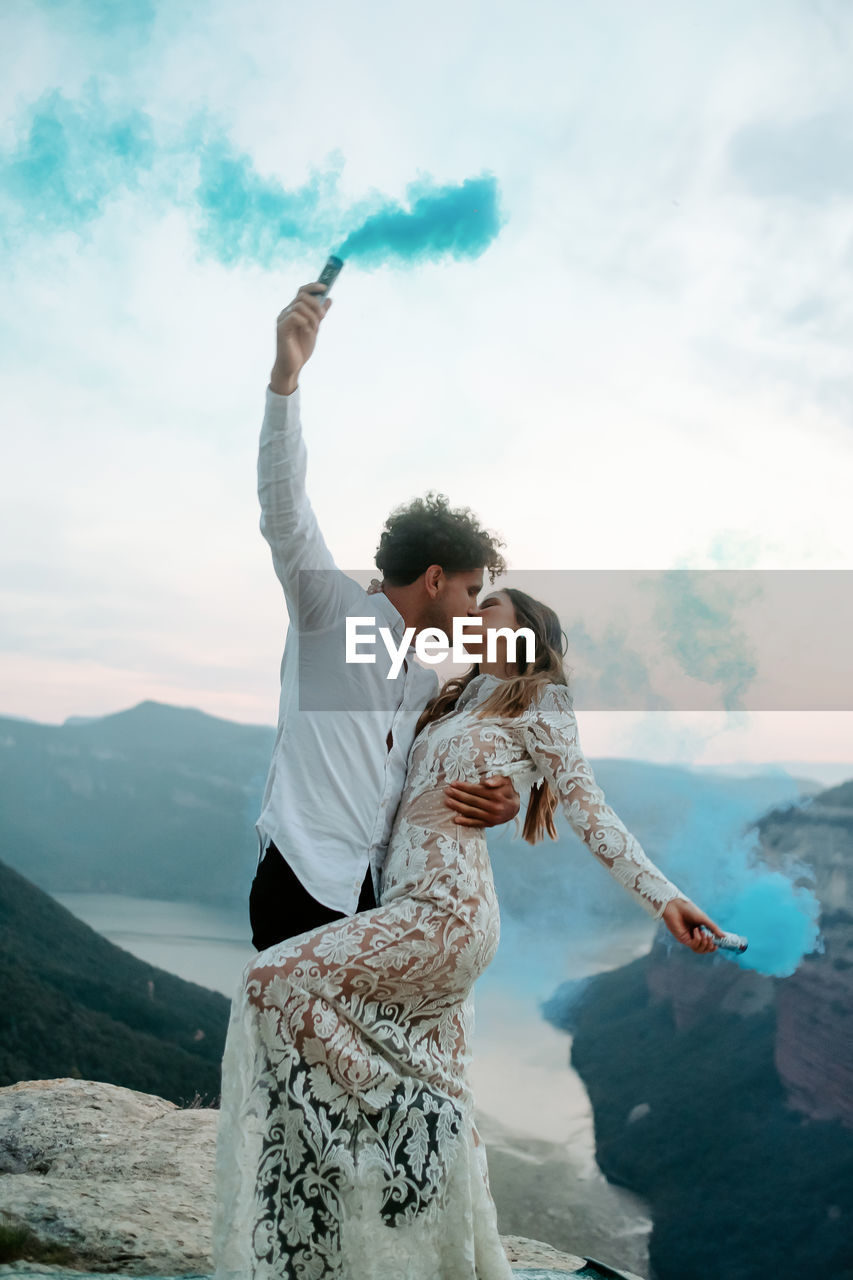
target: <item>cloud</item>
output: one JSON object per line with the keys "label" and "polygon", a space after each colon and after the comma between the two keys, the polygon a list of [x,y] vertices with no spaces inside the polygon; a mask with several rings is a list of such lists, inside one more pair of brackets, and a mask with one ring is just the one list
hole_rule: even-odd
{"label": "cloud", "polygon": [[114,0],[39,0],[39,7],[53,19],[63,20],[78,29],[83,28],[99,35],[109,36],[114,34],[118,28],[137,36],[150,31],[155,22],[157,7],[153,0],[123,0],[117,5]]}
{"label": "cloud", "polygon": [[853,124],[848,111],[825,111],[794,121],[770,120],[748,124],[733,134],[729,150],[729,162],[734,175],[755,195],[761,197],[785,197],[816,203],[853,194]]}
{"label": "cloud", "polygon": [[[453,4],[404,20],[385,2],[369,24],[358,9],[333,3],[325,20],[257,0],[114,5],[106,0],[28,0],[0,15],[7,54],[0,168],[27,147],[36,99],[56,89],[83,114],[89,78],[100,73],[101,128],[135,108],[154,132],[152,167],[121,162],[77,230],[50,230],[57,211],[0,197],[17,230],[0,319],[5,358],[2,383],[16,448],[3,495],[10,549],[36,541],[39,562],[68,569],[68,599],[88,566],[110,590],[133,567],[136,593],[152,601],[151,630],[184,631],[189,651],[243,627],[254,643],[231,695],[210,680],[203,705],[214,711],[243,696],[252,719],[275,683],[282,621],[255,517],[253,425],[259,425],[275,313],[336,245],[386,204],[414,212],[409,183],[422,169],[458,185],[487,169],[497,174],[513,220],[482,257],[427,271],[348,271],[305,382],[311,494],[329,542],[345,563],[369,563],[381,513],[425,487],[443,488],[502,528],[516,564],[567,566],[671,565],[687,539],[709,539],[721,524],[769,536],[779,565],[849,563],[845,495],[850,486],[849,225],[842,203],[777,202],[769,209],[733,177],[727,143],[752,120],[808,118],[850,97],[843,46],[801,9],[707,12],[701,24],[672,2],[656,24],[625,7],[622,21],[552,4],[540,10],[471,8],[460,26]],[[11,678],[7,697],[52,716],[89,709],[90,684],[75,695],[65,670],[50,684],[45,663],[28,704]],[[30,598],[47,634],[76,636],[57,613],[54,575],[35,578]],[[284,217],[325,203],[330,207],[316,246],[300,253]],[[221,607],[198,616],[196,546],[213,567],[204,589]],[[109,710],[133,698],[113,675],[94,705]],[[164,574],[190,602],[180,620],[157,586]],[[352,504],[352,475],[370,474],[370,502]],[[631,745],[645,755],[655,743],[658,714]],[[615,666],[616,630],[602,684],[628,683]],[[171,473],[182,465],[193,480],[173,495]],[[284,212],[262,235],[256,209]],[[548,26],[549,39],[530,42],[531,23]],[[159,650],[151,672],[173,670]],[[78,588],[98,606],[99,587]],[[624,647],[644,651],[630,629]]]}

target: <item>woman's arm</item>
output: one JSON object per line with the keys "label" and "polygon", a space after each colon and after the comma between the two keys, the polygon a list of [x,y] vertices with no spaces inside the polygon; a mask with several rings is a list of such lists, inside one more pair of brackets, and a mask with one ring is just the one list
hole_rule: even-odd
{"label": "woman's arm", "polygon": [[525,740],[529,755],[554,791],[571,826],[607,870],[653,918],[660,919],[670,902],[677,900],[695,907],[691,900],[651,862],[636,839],[606,802],[604,793],[595,780],[592,769],[581,751],[571,695],[565,686],[551,685],[541,696],[534,718],[525,727]]}

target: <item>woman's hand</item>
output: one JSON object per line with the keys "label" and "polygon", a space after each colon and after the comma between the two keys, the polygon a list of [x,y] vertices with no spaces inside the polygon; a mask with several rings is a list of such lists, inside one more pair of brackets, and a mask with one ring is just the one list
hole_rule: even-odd
{"label": "woman's hand", "polygon": [[276,357],[270,380],[270,387],[275,394],[289,395],[296,389],[300,371],[313,352],[320,323],[332,304],[332,299],[322,299],[322,292],[327,287],[317,282],[301,286],[292,302],[278,315],[277,323]]}
{"label": "woman's hand", "polygon": [[699,926],[704,925],[717,935],[722,936],[724,931],[691,901],[681,898],[675,898],[668,903],[661,917],[669,930],[678,941],[698,953],[713,952],[718,949],[712,940]]}

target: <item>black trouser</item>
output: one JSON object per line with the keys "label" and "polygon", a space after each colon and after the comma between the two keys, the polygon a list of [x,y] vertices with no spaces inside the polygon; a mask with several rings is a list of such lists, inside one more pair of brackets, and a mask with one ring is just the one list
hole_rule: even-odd
{"label": "black trouser", "polygon": [[[253,944],[259,952],[286,939],[344,917],[346,913],[334,910],[317,901],[307,891],[275,845],[271,841],[257,869],[250,889],[249,910]],[[370,868],[368,867],[356,911],[368,910],[376,905]]]}

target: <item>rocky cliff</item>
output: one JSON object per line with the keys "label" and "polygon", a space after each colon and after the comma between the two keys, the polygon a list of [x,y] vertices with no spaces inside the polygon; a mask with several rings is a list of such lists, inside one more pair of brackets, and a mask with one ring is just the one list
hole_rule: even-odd
{"label": "rocky cliff", "polygon": [[[206,1275],[212,1267],[210,1244],[217,1110],[206,1108],[181,1108],[162,1098],[110,1084],[72,1079],[21,1082],[0,1090],[0,1237],[6,1244],[6,1257],[45,1258],[75,1271],[116,1272],[131,1276]],[[630,1272],[611,1272],[588,1265],[588,1259],[562,1253],[545,1244],[516,1237],[501,1238],[514,1269],[528,1275],[533,1268],[539,1280],[569,1275],[601,1280],[608,1274],[641,1280]],[[28,1272],[6,1263],[0,1270],[5,1279]]]}
{"label": "rocky cliff", "polygon": [[126,1271],[130,1274],[201,1272],[209,1268],[210,1190],[213,1176],[217,1111],[211,1108],[182,1108],[162,1098],[107,1083],[67,1079],[22,1082],[0,1090],[0,1198],[8,1226],[26,1227],[41,1244],[55,1246],[57,1261],[82,1269]]}
{"label": "rocky cliff", "polygon": [[594,1110],[597,1160],[606,1177],[649,1200],[654,1223],[650,1244],[650,1269],[656,1280],[679,1280],[699,1274],[705,1280],[751,1280],[817,1275],[843,1280],[853,1277],[853,931],[849,878],[853,860],[853,784],[844,784],[808,803],[772,812],[758,824],[765,861],[814,888],[822,906],[823,951],[805,957],[791,978],[771,978],[733,964],[726,956],[700,957],[679,946],[662,930],[648,955],[619,970],[594,977],[581,993],[567,989],[548,1004],[549,1018],[573,1033],[572,1062],[586,1084]]}
{"label": "rocky cliff", "polygon": [[759,825],[765,860],[787,870],[804,863],[809,869],[796,880],[813,888],[822,905],[821,925],[826,953],[806,956],[795,974],[777,987],[776,1008],[775,1065],[787,1092],[788,1104],[813,1120],[838,1120],[853,1129],[853,781],[821,793],[809,803],[769,814]]}

